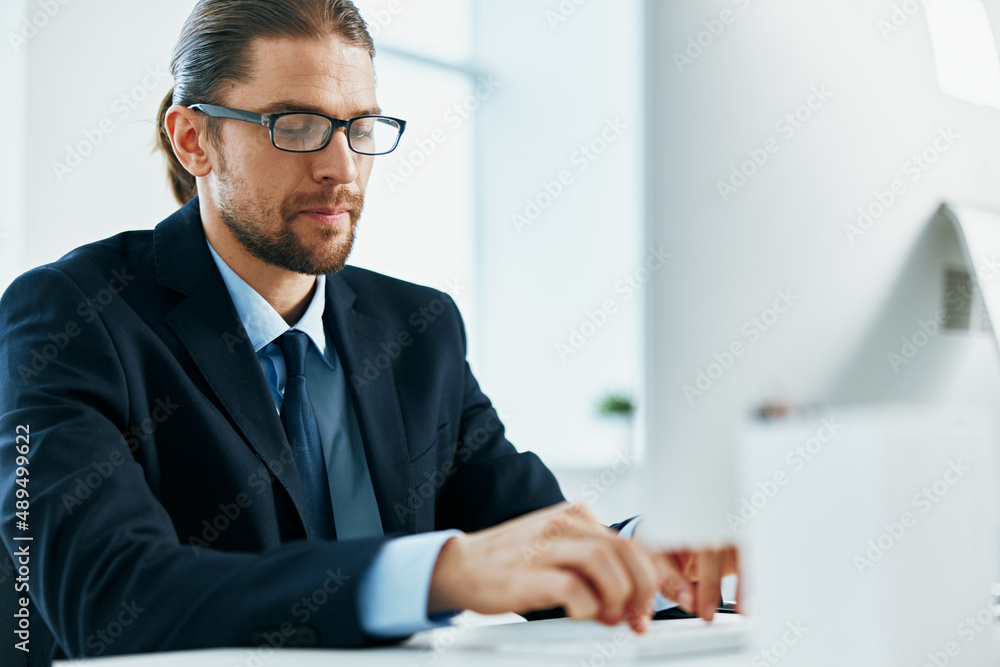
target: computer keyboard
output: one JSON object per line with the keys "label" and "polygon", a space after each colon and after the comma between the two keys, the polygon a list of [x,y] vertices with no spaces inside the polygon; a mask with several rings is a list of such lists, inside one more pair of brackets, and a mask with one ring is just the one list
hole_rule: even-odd
{"label": "computer keyboard", "polygon": [[482,650],[576,657],[584,657],[601,654],[606,658],[662,656],[682,653],[735,650],[745,647],[749,637],[749,618],[736,614],[717,614],[711,624],[697,618],[652,621],[646,634],[637,635],[626,624],[610,627],[591,621],[575,621],[565,618],[478,627],[451,627],[420,633],[409,640],[408,645],[414,648],[435,650],[446,644],[450,650]]}

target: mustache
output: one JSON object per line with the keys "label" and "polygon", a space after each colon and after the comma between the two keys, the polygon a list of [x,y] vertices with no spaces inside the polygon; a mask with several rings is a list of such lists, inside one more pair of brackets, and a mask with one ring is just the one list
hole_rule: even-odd
{"label": "mustache", "polygon": [[323,196],[301,197],[294,196],[286,202],[285,207],[286,218],[292,217],[298,212],[304,210],[341,207],[345,205],[349,208],[352,218],[357,219],[362,211],[364,203],[364,192],[343,189]]}

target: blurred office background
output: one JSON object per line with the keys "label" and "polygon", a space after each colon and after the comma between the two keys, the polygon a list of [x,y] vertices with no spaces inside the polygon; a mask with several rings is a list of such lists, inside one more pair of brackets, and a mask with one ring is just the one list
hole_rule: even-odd
{"label": "blurred office background", "polygon": [[[663,504],[678,507],[679,533],[690,533],[733,508],[731,434],[736,418],[760,399],[819,400],[880,307],[889,280],[940,201],[953,198],[999,203],[1000,69],[994,37],[998,2],[974,0],[796,2],[789,0],[365,0],[358,2],[375,35],[379,102],[387,113],[408,119],[408,129],[396,153],[378,159],[370,182],[352,263],[450,292],[462,308],[470,338],[470,363],[519,449],[536,451],[556,472],[568,497],[592,502],[601,519],[625,518],[641,505],[638,475],[643,467],[659,478]],[[156,107],[170,86],[169,53],[194,0],[139,3],[122,0],[5,0],[0,5],[0,118],[6,131],[0,181],[0,288],[25,269],[53,260],[81,244],[128,229],[149,229],[176,208],[165,181],[163,157],[153,151]],[[598,406],[613,396],[628,398],[639,413],[601,415]],[[775,320],[767,311],[783,293],[794,302]],[[898,179],[905,191],[873,208]],[[736,342],[744,350],[727,365],[725,356]]]}
{"label": "blurred office background", "polygon": [[[643,7],[637,0],[583,4],[555,24],[538,1],[478,2],[471,0],[363,0],[358,3],[375,36],[379,103],[386,112],[409,121],[398,151],[376,161],[351,263],[447,291],[459,303],[468,329],[472,369],[502,415],[512,442],[521,450],[534,450],[557,471],[568,497],[599,496],[599,507],[609,520],[634,511],[634,503],[617,497],[629,487],[617,478],[595,495],[587,481],[612,466],[625,476],[634,469],[629,449],[637,437],[632,418],[598,413],[607,395],[623,395],[639,402],[640,291],[625,299],[614,287],[643,262]],[[177,208],[166,184],[163,157],[153,149],[157,106],[171,86],[170,53],[195,0],[165,0],[161,2],[4,0],[0,5],[0,86],[6,138],[0,176],[0,290],[25,269],[54,260],[76,246],[129,229],[149,229]],[[608,298],[616,301],[613,314],[597,315]],[[570,340],[582,326],[589,337]]]}

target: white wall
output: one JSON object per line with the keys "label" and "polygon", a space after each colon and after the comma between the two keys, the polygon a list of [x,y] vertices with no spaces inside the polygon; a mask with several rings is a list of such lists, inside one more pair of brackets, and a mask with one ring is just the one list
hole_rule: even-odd
{"label": "white wall", "polygon": [[[651,283],[649,338],[650,405],[648,426],[655,439],[649,468],[659,479],[652,505],[677,509],[664,515],[663,534],[675,537],[732,537],[723,516],[738,505],[733,493],[732,434],[739,420],[763,400],[784,399],[794,404],[825,400],[827,389],[878,313],[894,275],[941,199],[968,199],[1000,205],[1000,112],[948,97],[938,88],[926,21],[922,9],[884,37],[878,23],[891,17],[893,1],[843,0],[826,2],[707,0],[683,3],[650,1],[651,118],[656,124],[650,152],[650,241],[670,246],[676,257]],[[716,184],[772,137],[780,148],[725,202]],[[852,241],[844,229],[897,178],[906,190],[870,228]],[[702,396],[689,400],[682,390],[735,341],[745,350]],[[743,325],[769,307],[782,289],[790,289],[799,300],[754,342],[742,331]],[[911,157],[931,147],[940,129],[951,128],[961,137],[916,181],[904,166]],[[736,18],[689,63],[678,67],[673,53],[682,51],[726,9]],[[775,124],[807,102],[816,86],[832,93],[791,136]]]}
{"label": "white wall", "polygon": [[[597,403],[610,391],[627,392],[641,402],[639,332],[641,288],[630,293],[621,280],[640,266],[647,254],[640,239],[643,208],[642,148],[644,143],[642,4],[636,1],[593,0],[582,4],[517,0],[503,3],[479,2],[478,58],[502,84],[482,113],[484,202],[481,233],[481,319],[483,360],[478,372],[481,383],[502,412],[510,438],[519,448],[533,450],[560,473],[566,495],[576,498],[593,493],[586,480],[610,466],[627,445],[628,430],[597,414]],[[603,502],[626,490],[617,474],[613,492],[599,492]],[[580,149],[593,142],[593,160]],[[598,314],[607,300],[614,312]],[[583,330],[581,339],[571,339],[572,329]],[[610,514],[626,512],[624,500]],[[574,10],[559,14],[560,5]]]}
{"label": "white wall", "polygon": [[[28,43],[28,134],[31,146],[26,165],[28,202],[26,247],[21,270],[54,260],[76,246],[129,229],[149,229],[177,207],[167,187],[163,158],[153,151],[158,104],[173,84],[168,69],[170,55],[184,19],[195,3],[191,0],[170,0],[154,3],[123,2],[114,0],[66,3]],[[56,174],[56,163],[74,165],[68,173]],[[68,153],[89,153],[76,162]]]}
{"label": "white wall", "polygon": [[0,36],[4,37],[0,46],[0,88],[3,92],[3,102],[0,106],[0,127],[8,128],[4,146],[4,159],[0,161],[0,248],[0,286],[5,286],[18,274],[24,252],[27,177],[24,168],[28,145],[28,134],[23,129],[27,121],[27,48],[18,41],[16,35],[27,12],[28,4],[26,0],[14,0],[0,4]]}

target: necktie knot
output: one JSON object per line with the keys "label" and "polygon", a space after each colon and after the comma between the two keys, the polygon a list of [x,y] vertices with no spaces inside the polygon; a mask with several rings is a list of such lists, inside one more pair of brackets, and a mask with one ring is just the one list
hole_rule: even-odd
{"label": "necktie knot", "polygon": [[287,377],[295,377],[305,374],[305,361],[309,343],[308,336],[303,332],[296,330],[289,330],[280,336],[276,341],[281,349],[285,360]]}

